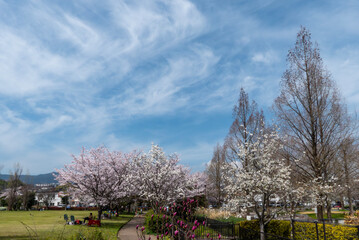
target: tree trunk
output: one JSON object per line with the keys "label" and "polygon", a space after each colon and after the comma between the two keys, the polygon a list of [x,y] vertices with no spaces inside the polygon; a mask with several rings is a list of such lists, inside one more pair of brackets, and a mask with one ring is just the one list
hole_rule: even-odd
{"label": "tree trunk", "polygon": [[102,209],[100,206],[98,209],[98,220],[101,221]]}
{"label": "tree trunk", "polygon": [[331,202],[329,201],[327,201],[327,207],[326,205],[327,215],[328,221],[331,222],[332,220],[332,215],[331,211],[332,209]]}
{"label": "tree trunk", "polygon": [[291,231],[292,239],[294,239],[295,235],[295,227],[294,223],[295,219],[294,221],[295,215],[293,219],[291,219]]}
{"label": "tree trunk", "polygon": [[266,239],[265,232],[264,224],[261,220],[260,223],[260,240],[265,240]]}
{"label": "tree trunk", "polygon": [[324,210],[322,205],[319,203],[317,205],[317,218],[318,220],[322,220],[324,217],[323,210]]}
{"label": "tree trunk", "polygon": [[349,211],[350,215],[353,215],[354,211],[353,206],[351,192],[349,188],[348,189],[347,194],[349,206]]}
{"label": "tree trunk", "polygon": [[[346,190],[349,206],[350,215],[353,215],[354,210],[353,212],[352,197],[351,193],[350,184],[351,184],[350,179],[348,165],[348,161],[346,152],[345,150],[343,156],[344,164],[345,180],[346,186]],[[342,205],[343,210],[345,206],[344,200],[343,198]]]}

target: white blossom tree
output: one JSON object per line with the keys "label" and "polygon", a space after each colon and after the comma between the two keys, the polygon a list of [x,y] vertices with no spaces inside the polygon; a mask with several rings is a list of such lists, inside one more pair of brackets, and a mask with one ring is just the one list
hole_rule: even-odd
{"label": "white blossom tree", "polygon": [[[256,140],[252,143],[250,147],[242,145],[238,145],[239,160],[246,156],[248,161],[245,168],[241,162],[236,162],[226,165],[227,174],[226,179],[229,183],[226,189],[228,196],[228,202],[227,207],[235,211],[241,210],[246,212],[246,208],[250,208],[254,210],[259,220],[261,235],[261,240],[265,239],[264,228],[280,209],[276,208],[270,208],[270,201],[275,198],[283,200],[285,195],[290,189],[290,167],[286,164],[284,160],[280,158],[278,152],[282,147],[277,133],[275,131],[263,134]],[[249,154],[247,149],[251,149]]]}
{"label": "white blossom tree", "polygon": [[196,181],[192,178],[189,177],[189,170],[186,168],[178,164],[179,160],[178,155],[174,154],[167,156],[159,146],[153,144],[148,154],[138,155],[132,163],[131,172],[129,175],[129,179],[137,190],[140,198],[150,203],[155,212],[158,212],[159,207],[173,202],[177,200],[194,194],[197,190],[195,185]]}
{"label": "white blossom tree", "polygon": [[69,186],[68,191],[77,197],[89,203],[95,203],[98,207],[98,219],[101,219],[101,215],[104,207],[111,205],[116,199],[126,197],[129,188],[127,178],[128,163],[134,155],[133,153],[128,154],[124,154],[120,152],[110,152],[106,147],[97,147],[99,148],[87,150],[84,148],[79,156],[73,156],[73,160],[71,164],[65,166],[63,169],[57,170],[57,174],[56,178],[61,185]]}

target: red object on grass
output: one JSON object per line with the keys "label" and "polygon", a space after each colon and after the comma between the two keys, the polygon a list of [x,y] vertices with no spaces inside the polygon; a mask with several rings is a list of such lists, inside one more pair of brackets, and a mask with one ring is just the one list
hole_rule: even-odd
{"label": "red object on grass", "polygon": [[101,225],[100,220],[90,220],[89,219],[88,226],[99,226],[100,228]]}

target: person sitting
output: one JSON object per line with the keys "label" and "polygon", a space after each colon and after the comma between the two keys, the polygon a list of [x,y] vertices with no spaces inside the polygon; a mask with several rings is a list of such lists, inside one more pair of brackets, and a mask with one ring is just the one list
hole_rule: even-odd
{"label": "person sitting", "polygon": [[90,213],[89,217],[85,217],[84,220],[83,224],[84,223],[85,225],[86,219],[88,221],[93,219],[93,217],[92,213]]}

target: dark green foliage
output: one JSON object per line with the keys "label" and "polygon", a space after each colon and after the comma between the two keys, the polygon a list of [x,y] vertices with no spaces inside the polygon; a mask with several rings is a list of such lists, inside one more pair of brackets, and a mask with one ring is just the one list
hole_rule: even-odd
{"label": "dark green foliage", "polygon": [[62,204],[68,205],[69,203],[69,196],[63,196],[62,198],[61,196],[61,200]]}
{"label": "dark green foliage", "polygon": [[35,193],[34,192],[30,192],[29,195],[28,199],[26,203],[26,209],[32,209],[30,208],[36,204],[35,196]]}
{"label": "dark green foliage", "polygon": [[2,179],[0,179],[0,190],[6,189],[8,185],[7,181],[6,181]]}
{"label": "dark green foliage", "polygon": [[3,207],[7,206],[7,202],[5,198],[3,197],[4,198],[0,198],[0,206],[4,206]]}

